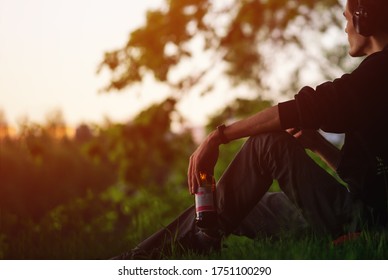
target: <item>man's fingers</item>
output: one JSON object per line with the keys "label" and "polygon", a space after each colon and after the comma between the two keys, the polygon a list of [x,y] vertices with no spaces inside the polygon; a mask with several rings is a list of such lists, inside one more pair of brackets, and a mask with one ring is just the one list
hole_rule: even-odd
{"label": "man's fingers", "polygon": [[293,136],[296,138],[300,138],[298,137],[302,136],[303,133],[302,130],[299,130],[299,131],[293,134]]}
{"label": "man's fingers", "polygon": [[199,180],[199,172],[197,172],[196,163],[194,156],[191,156],[189,165],[188,174],[188,178],[189,190],[191,194],[195,194],[196,193]]}
{"label": "man's fingers", "polygon": [[297,128],[290,128],[285,130],[290,134],[294,136],[300,132],[301,132],[301,130]]}
{"label": "man's fingers", "polygon": [[192,184],[191,189],[191,193],[194,194],[195,194],[197,190],[196,187],[197,185],[196,180],[197,180],[195,176],[195,169],[193,169],[192,172],[191,177],[192,175],[192,179],[191,184]]}
{"label": "man's fingers", "polygon": [[294,130],[296,129],[293,128],[290,128],[286,129],[286,132],[292,135],[294,134]]}
{"label": "man's fingers", "polygon": [[193,158],[191,155],[189,162],[188,173],[187,175],[189,192],[190,192],[192,195],[194,190],[193,187],[193,175],[192,177],[193,171],[192,173],[193,167]]}

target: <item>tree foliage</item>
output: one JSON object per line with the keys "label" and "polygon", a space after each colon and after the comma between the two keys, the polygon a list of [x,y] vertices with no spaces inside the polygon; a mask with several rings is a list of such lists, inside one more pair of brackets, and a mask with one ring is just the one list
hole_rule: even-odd
{"label": "tree foliage", "polygon": [[[188,158],[195,146],[191,132],[187,130],[176,133],[171,130],[172,117],[183,94],[199,90],[204,93],[213,91],[219,77],[227,77],[231,86],[245,84],[256,90],[270,88],[270,76],[283,74],[279,67],[291,59],[296,65],[284,88],[296,88],[303,78],[303,70],[308,64],[319,65],[317,72],[324,76],[331,76],[334,70],[344,67],[345,48],[339,48],[343,42],[328,38],[342,28],[342,8],[337,0],[230,0],[226,1],[196,0],[166,0],[162,8],[147,12],[145,24],[132,32],[126,45],[119,49],[106,52],[99,69],[110,69],[111,79],[105,90],[120,90],[142,82],[150,75],[170,87],[173,97],[147,108],[128,123],[107,123],[101,126],[79,125],[73,138],[66,136],[66,124],[61,112],[52,112],[44,125],[30,123],[27,119],[20,122],[19,135],[10,137],[5,114],[0,112],[0,258],[60,258],[106,258],[133,246],[139,241],[168,222],[193,201],[187,194],[186,177]],[[240,98],[210,118],[208,130],[222,122],[246,116],[270,105],[270,101],[258,98],[251,100]],[[222,173],[240,144],[236,142],[224,150],[216,172]]]}
{"label": "tree foliage", "polygon": [[[256,89],[266,90],[271,88],[269,77],[276,75],[285,63],[293,62],[296,66],[291,71],[295,74],[284,81],[284,88],[293,89],[299,85],[305,73],[303,69],[310,64],[316,67],[316,72],[324,77],[332,77],[336,70],[343,68],[346,51],[343,41],[332,37],[343,31],[342,5],[340,0],[232,0],[228,1],[196,0],[166,0],[162,8],[147,12],[145,24],[130,33],[127,43],[121,48],[106,53],[98,70],[108,68],[111,74],[111,79],[105,90],[119,90],[143,81],[144,77],[151,73],[156,80],[168,85],[179,97],[201,84],[203,92],[211,91],[215,82],[214,75],[230,78],[235,85],[248,83]],[[183,65],[189,65],[186,70]]]}
{"label": "tree foliage", "polygon": [[119,253],[125,248],[133,246],[143,238],[167,223],[171,218],[188,206],[192,199],[187,193],[186,180],[188,158],[194,147],[191,131],[187,130],[176,133],[171,131],[172,114],[176,103],[172,98],[158,104],[154,104],[140,113],[128,123],[107,123],[103,125],[93,125],[82,124],[77,128],[74,136],[68,136],[65,132],[67,126],[62,114],[58,110],[48,114],[46,124],[31,123],[28,119],[21,120],[18,135],[8,134],[9,129],[4,113],[0,114],[0,259],[7,258],[15,259],[32,258],[50,259],[55,258],[107,258]]}

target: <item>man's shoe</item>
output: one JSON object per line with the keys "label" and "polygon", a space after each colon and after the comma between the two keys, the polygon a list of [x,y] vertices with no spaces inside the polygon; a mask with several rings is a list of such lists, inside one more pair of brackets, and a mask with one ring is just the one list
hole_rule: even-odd
{"label": "man's shoe", "polygon": [[208,254],[212,252],[220,252],[222,247],[222,238],[220,235],[216,234],[212,234],[212,235],[206,232],[200,230],[200,231],[196,232],[192,237],[192,242],[190,242],[190,246],[187,246],[187,249],[191,250],[196,253],[199,254],[204,255]]}

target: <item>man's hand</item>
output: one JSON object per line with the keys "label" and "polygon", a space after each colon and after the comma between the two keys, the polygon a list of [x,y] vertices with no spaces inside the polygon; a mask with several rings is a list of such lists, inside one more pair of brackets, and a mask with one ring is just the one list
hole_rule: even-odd
{"label": "man's hand", "polygon": [[205,140],[196,150],[191,156],[190,159],[188,171],[188,182],[189,190],[191,194],[195,194],[200,183],[200,172],[203,172],[212,175],[214,174],[214,168],[217,162],[219,154],[219,149],[220,141],[215,131],[208,136]]}
{"label": "man's hand", "polygon": [[316,130],[304,129],[303,130],[295,128],[292,128],[285,130],[289,133],[295,137],[301,143],[304,148],[309,149],[314,152],[318,149],[317,148],[322,140],[324,140],[322,135]]}
{"label": "man's hand", "polygon": [[[194,195],[200,183],[200,172],[204,172],[214,176],[214,168],[218,159],[219,151],[219,147],[222,143],[217,130],[208,135],[204,142],[203,142],[191,156],[188,171],[188,184],[190,193]],[[228,126],[224,131],[226,138],[231,141],[265,132],[282,130],[279,117],[278,107],[277,105],[261,111],[245,119],[236,122]]]}

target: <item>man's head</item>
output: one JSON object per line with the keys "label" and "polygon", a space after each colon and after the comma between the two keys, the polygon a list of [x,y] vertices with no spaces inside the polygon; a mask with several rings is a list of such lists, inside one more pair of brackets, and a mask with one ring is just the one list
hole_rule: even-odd
{"label": "man's head", "polygon": [[372,37],[375,39],[383,34],[386,36],[388,35],[388,21],[386,20],[388,16],[388,0],[348,0],[344,14],[347,21],[346,29],[345,30],[348,35],[348,38],[350,47],[349,54],[352,56],[361,56],[373,53],[375,46],[372,41]]}

